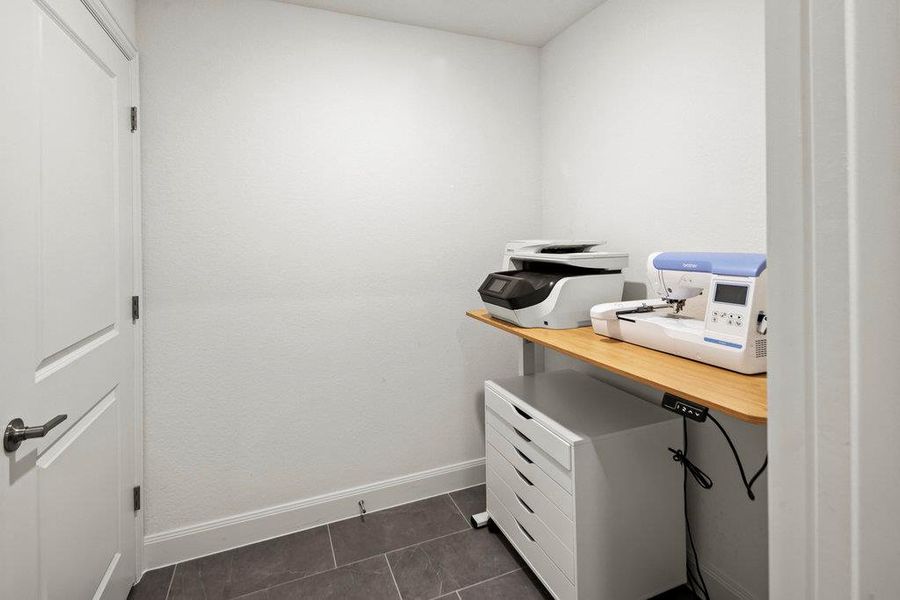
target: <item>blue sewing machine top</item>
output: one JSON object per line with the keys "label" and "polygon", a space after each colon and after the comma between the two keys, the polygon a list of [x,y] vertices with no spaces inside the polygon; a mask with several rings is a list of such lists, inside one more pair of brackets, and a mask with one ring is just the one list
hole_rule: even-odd
{"label": "blue sewing machine top", "polygon": [[705,272],[717,275],[748,277],[758,277],[766,268],[766,254],[741,253],[691,252],[663,252],[653,258],[653,266],[660,270]]}

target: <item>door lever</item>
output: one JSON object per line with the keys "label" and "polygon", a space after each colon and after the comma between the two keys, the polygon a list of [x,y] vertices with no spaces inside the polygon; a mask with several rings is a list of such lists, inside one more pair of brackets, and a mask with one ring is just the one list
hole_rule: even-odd
{"label": "door lever", "polygon": [[10,421],[5,429],[3,437],[3,444],[4,450],[8,453],[16,451],[24,440],[44,437],[51,430],[68,418],[66,414],[61,414],[53,418],[42,426],[30,427],[26,427],[21,418],[16,418]]}

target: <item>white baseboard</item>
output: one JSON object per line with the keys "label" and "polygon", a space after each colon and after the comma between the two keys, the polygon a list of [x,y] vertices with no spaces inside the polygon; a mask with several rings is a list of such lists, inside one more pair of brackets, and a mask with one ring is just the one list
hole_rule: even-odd
{"label": "white baseboard", "polygon": [[710,597],[716,600],[764,600],[756,596],[726,574],[722,572],[712,565],[704,564],[701,568],[709,593]]}
{"label": "white baseboard", "polygon": [[371,512],[480,484],[485,482],[485,459],[481,458],[281,505],[145,536],[144,541],[144,571],[149,570],[303,530],[357,515],[359,500],[364,499],[367,510]]}

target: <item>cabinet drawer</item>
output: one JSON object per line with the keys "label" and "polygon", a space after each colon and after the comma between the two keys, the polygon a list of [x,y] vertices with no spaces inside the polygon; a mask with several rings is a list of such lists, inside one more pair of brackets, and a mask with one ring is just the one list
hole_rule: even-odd
{"label": "cabinet drawer", "polygon": [[528,537],[537,544],[540,548],[563,573],[569,579],[574,581],[575,577],[574,555],[537,515],[535,510],[522,498],[513,491],[492,469],[488,468],[487,473],[487,487],[526,531]]}
{"label": "cabinet drawer", "polygon": [[571,493],[572,487],[572,476],[571,471],[563,467],[544,452],[531,441],[524,438],[510,425],[496,416],[492,411],[486,411],[486,425],[494,428],[497,433],[504,437],[519,455],[527,462],[531,462],[535,464],[562,487]]}
{"label": "cabinet drawer", "polygon": [[550,477],[536,464],[527,460],[524,455],[519,453],[513,445],[490,425],[486,425],[486,453],[488,462],[503,458],[518,472],[517,476],[524,478],[557,507],[563,514],[572,519],[574,514],[574,502],[571,494]]}
{"label": "cabinet drawer", "polygon": [[501,480],[535,512],[538,517],[550,530],[570,551],[574,551],[575,545],[575,531],[571,517],[567,517],[559,508],[542,493],[538,489],[533,482],[527,480],[524,475],[517,472],[515,468],[492,446],[488,443],[486,450],[488,474],[492,472]]}
{"label": "cabinet drawer", "polygon": [[527,537],[525,531],[512,515],[489,489],[487,495],[487,509],[494,522],[529,565],[533,571],[557,600],[577,600],[574,584],[562,573],[537,544]]}
{"label": "cabinet drawer", "polygon": [[518,435],[528,439],[531,444],[540,449],[566,469],[571,469],[571,447],[568,443],[547,429],[538,421],[531,416],[526,408],[520,408],[501,396],[497,391],[486,385],[485,392],[485,402],[487,407],[513,428],[518,431]]}

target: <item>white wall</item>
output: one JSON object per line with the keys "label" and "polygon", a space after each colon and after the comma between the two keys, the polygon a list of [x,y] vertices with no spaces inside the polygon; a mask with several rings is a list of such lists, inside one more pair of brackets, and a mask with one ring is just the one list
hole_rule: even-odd
{"label": "white wall", "polygon": [[[642,285],[646,255],[660,249],[765,251],[763,16],[761,0],[610,0],[539,51],[530,48],[257,0],[200,1],[142,0],[139,4],[139,42],[142,54],[146,324],[146,520],[151,536],[213,520],[483,456],[480,382],[515,370],[515,342],[464,320],[462,312],[480,303],[474,291],[483,273],[496,268],[504,241],[540,233],[555,237],[602,237],[633,255],[627,279]],[[755,504],[746,499],[727,445],[711,425],[692,427],[692,454],[717,483],[711,491],[691,490],[689,505],[704,567],[715,595],[767,596],[766,485],[761,480]],[[722,418],[751,469],[765,454],[765,429]],[[658,402],[658,394],[631,384],[631,390]]]}
{"label": "white wall", "polygon": [[258,0],[143,0],[138,7],[139,44],[142,53],[146,400],[146,528],[152,534],[483,456],[481,388],[484,378],[515,373],[515,343],[464,318],[464,311],[479,304],[475,291],[484,273],[497,268],[506,240],[539,233],[539,66],[538,49]]}
{"label": "white wall", "polygon": [[[763,0],[609,0],[544,47],[541,59],[542,98],[543,234],[549,237],[599,237],[609,240],[610,249],[630,251],[632,265],[625,277],[638,285],[626,287],[626,295],[642,295],[647,254],[656,250],[765,251],[765,114]],[[733,595],[767,598],[766,485],[761,480],[755,503],[747,500],[728,447],[712,424],[691,426],[691,454],[716,483],[709,492],[691,486],[689,507],[703,567],[717,579],[708,582],[714,597]],[[722,417],[750,470],[758,467],[766,453],[766,429]],[[658,402],[660,394],[616,380],[619,384]],[[563,361],[555,357],[550,367]]]}

